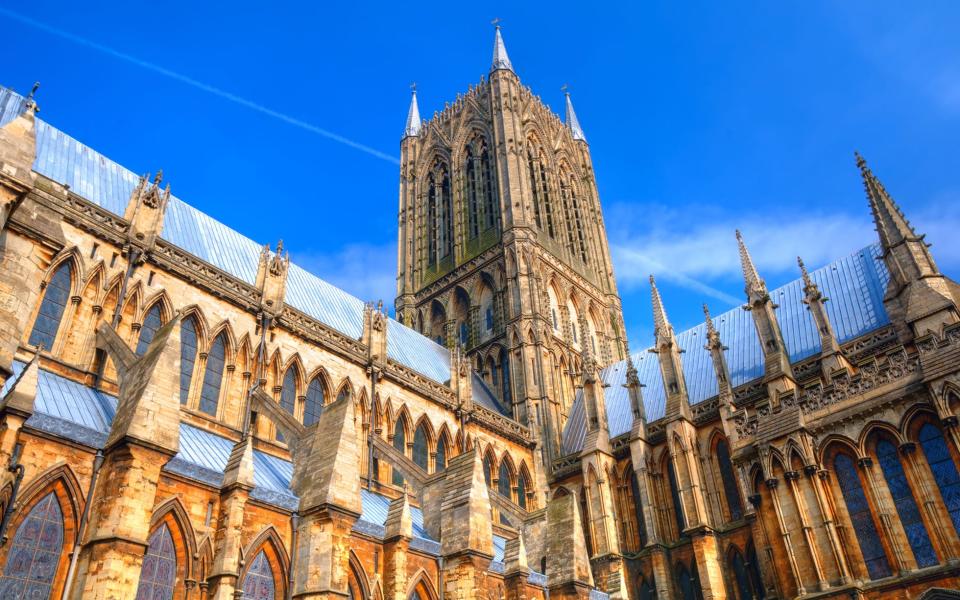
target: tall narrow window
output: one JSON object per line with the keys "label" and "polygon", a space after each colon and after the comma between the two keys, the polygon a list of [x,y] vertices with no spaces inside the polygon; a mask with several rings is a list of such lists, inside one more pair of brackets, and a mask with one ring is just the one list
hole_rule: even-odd
{"label": "tall narrow window", "polygon": [[877,579],[891,575],[890,567],[870,510],[854,461],[849,455],[841,453],[834,460],[834,468],[838,483],[842,493],[864,561],[871,579]]}
{"label": "tall narrow window", "polygon": [[676,573],[677,581],[683,600],[698,600],[696,594],[694,583],[690,573],[686,567],[682,564],[679,564]]}
{"label": "tall narrow window", "polygon": [[539,170],[533,149],[528,152],[528,172],[530,180],[530,184],[535,223],[538,229],[542,229],[541,205],[542,197],[539,187],[537,175]]}
{"label": "tall narrow window", "polygon": [[275,600],[276,596],[275,583],[273,573],[267,557],[265,551],[261,550],[255,557],[251,564],[249,569],[244,577],[242,587],[244,600]]}
{"label": "tall narrow window", "polygon": [[511,473],[507,462],[505,461],[501,461],[498,473],[498,492],[507,499],[512,499]]}
{"label": "tall narrow window", "polygon": [[542,194],[547,231],[548,235],[552,238],[556,238],[556,233],[554,225],[554,217],[552,208],[545,163],[542,157],[539,163],[539,182]]}
{"label": "tall narrow window", "polygon": [[416,464],[422,468],[425,472],[429,470],[429,453],[427,435],[424,424],[422,422],[415,430],[413,449],[413,459]]}
{"label": "tall narrow window", "polygon": [[575,236],[575,222],[570,203],[570,197],[571,193],[568,180],[566,174],[561,174],[560,183],[560,195],[562,210],[566,224],[567,242],[568,249],[572,257],[576,251]]}
{"label": "tall narrow window", "polygon": [[208,354],[202,387],[199,407],[201,411],[216,417],[225,364],[225,341],[224,334],[220,333],[214,341]]}
{"label": "tall narrow window", "polygon": [[585,238],[583,220],[578,196],[576,194],[575,190],[571,189],[571,201],[574,213],[574,219],[577,237],[577,243],[580,254],[581,261],[585,263],[588,261]]}
{"label": "tall narrow window", "polygon": [[147,552],[143,560],[136,600],[172,600],[177,573],[176,552],[171,534],[166,524],[162,524],[149,536]]}
{"label": "tall narrow window", "polygon": [[427,226],[425,231],[427,240],[427,265],[435,265],[437,258],[438,222],[437,184],[432,172],[428,177],[427,204]]}
{"label": "tall narrow window", "polygon": [[[405,426],[403,418],[399,418],[396,423],[394,432],[393,445],[396,450],[405,455],[406,453]],[[395,469],[393,471],[393,485],[400,486],[404,485],[404,479],[400,472]]]}
{"label": "tall narrow window", "polygon": [[445,437],[442,436],[438,441],[435,459],[435,473],[445,469],[447,464],[446,453],[447,455],[447,445]]}
{"label": "tall narrow window", "polygon": [[136,354],[142,356],[146,351],[149,345],[152,341],[157,331],[162,325],[160,305],[158,301],[150,309],[147,313],[141,326],[139,338],[136,350]]}
{"label": "tall narrow window", "polygon": [[762,600],[765,598],[765,588],[763,582],[759,564],[759,560],[754,546],[751,540],[747,550],[747,557],[746,555],[748,573],[757,599]]}
{"label": "tall narrow window", "polygon": [[292,415],[295,415],[295,409],[297,386],[297,376],[295,368],[291,366],[286,371],[281,388],[280,401],[280,406]]}
{"label": "tall narrow window", "polygon": [[479,215],[479,185],[477,179],[476,159],[475,159],[472,147],[468,146],[466,150],[465,164],[466,180],[466,189],[469,237],[472,239],[479,235],[480,222]]}
{"label": "tall narrow window", "polygon": [[43,345],[44,349],[51,349],[55,340],[65,308],[70,296],[72,277],[69,264],[64,261],[54,272],[46,286],[41,304],[29,338],[28,343],[33,346]]}
{"label": "tall narrow window", "polygon": [[639,588],[639,600],[656,600],[656,591],[653,585],[645,578],[640,581]]}
{"label": "tall narrow window", "polygon": [[186,405],[188,401],[192,378],[195,365],[197,350],[197,333],[195,321],[191,316],[181,322],[181,355],[180,384],[180,400],[181,404]]}
{"label": "tall narrow window", "polygon": [[9,551],[0,581],[0,598],[24,599],[49,597],[62,551],[63,541],[63,515],[58,501],[54,493],[50,492],[34,506],[18,528]]}
{"label": "tall narrow window", "polygon": [[754,600],[755,596],[752,588],[744,559],[739,550],[733,549],[729,562],[733,573],[738,593],[739,600]]}
{"label": "tall narrow window", "polygon": [[685,523],[678,486],[678,482],[672,460],[668,460],[668,478],[672,502],[673,506],[673,510],[679,537],[684,536]]}
{"label": "tall narrow window", "polygon": [[485,455],[482,462],[483,466],[484,476],[487,486],[490,486],[492,481],[491,466],[491,462],[489,458],[489,455]]}
{"label": "tall narrow window", "polygon": [[481,183],[484,188],[484,199],[485,203],[484,218],[484,230],[495,227],[497,220],[497,212],[499,208],[498,195],[494,176],[494,172],[491,166],[489,152],[485,143],[480,154],[481,176]]}
{"label": "tall narrow window", "polygon": [[465,321],[460,323],[459,328],[459,334],[458,334],[460,345],[465,347],[468,345],[469,337],[469,329],[468,325]]}
{"label": "tall narrow window", "polygon": [[742,516],[742,506],[739,492],[729,452],[729,448],[726,440],[720,440],[716,446],[716,455],[725,495],[730,514],[730,519],[734,521],[739,520]]}
{"label": "tall narrow window", "polygon": [[509,357],[504,350],[501,354],[501,371],[502,397],[504,401],[504,405],[509,409],[512,409],[512,399],[511,378]]}
{"label": "tall narrow window", "polygon": [[522,508],[526,510],[527,508],[527,489],[526,476],[522,470],[517,480],[517,504]]}
{"label": "tall narrow window", "polygon": [[933,548],[927,531],[907,480],[895,446],[888,439],[881,439],[876,446],[877,459],[882,471],[910,545],[914,553],[916,561],[921,568],[937,564],[938,560]]}
{"label": "tall narrow window", "polygon": [[319,376],[311,381],[308,387],[304,406],[303,423],[306,426],[310,426],[318,422],[323,409],[325,399],[324,388],[323,384]]}
{"label": "tall narrow window", "polygon": [[955,529],[960,533],[960,475],[954,462],[942,433],[936,426],[929,423],[923,426],[919,433],[919,440],[944,503],[951,517]]}
{"label": "tall narrow window", "polygon": [[635,471],[630,469],[629,479],[630,487],[633,498],[633,508],[635,512],[635,517],[637,521],[639,539],[641,548],[646,545],[646,526],[641,503],[641,499],[638,482]]}

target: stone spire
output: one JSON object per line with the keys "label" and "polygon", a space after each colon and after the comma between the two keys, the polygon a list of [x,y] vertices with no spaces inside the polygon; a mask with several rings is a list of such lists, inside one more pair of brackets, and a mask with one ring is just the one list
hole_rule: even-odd
{"label": "stone spire", "polygon": [[421,122],[418,105],[415,84],[412,87],[412,92],[411,101],[404,131],[404,137],[414,137],[419,136],[421,129]]}
{"label": "stone spire", "polygon": [[662,376],[667,398],[665,417],[669,420],[679,418],[692,419],[687,393],[680,355],[681,350],[677,345],[673,329],[668,319],[658,290],[652,274],[650,280],[655,329],[655,347],[650,351],[658,354]]}
{"label": "stone spire", "polygon": [[918,236],[896,203],[887,192],[882,184],[872,172],[865,160],[859,153],[855,152],[856,162],[861,172],[865,189],[880,239],[885,249],[892,247],[907,240],[920,240],[922,236]]}
{"label": "stone spire", "polygon": [[500,29],[499,20],[495,20],[494,23],[496,28],[492,67],[493,71],[504,69],[513,72],[513,68],[507,53],[501,33]]}
{"label": "stone spire", "polygon": [[745,285],[745,293],[747,297],[747,303],[743,308],[751,312],[764,356],[764,376],[768,384],[775,383],[774,387],[778,393],[793,388],[794,378],[788,355],[774,310],[778,307],[771,300],[765,283],[759,275],[745,244],[741,233],[738,229],[736,235]]}
{"label": "stone spire", "polygon": [[566,105],[565,124],[569,129],[574,140],[586,142],[586,139],[580,124],[573,107],[569,91],[565,91],[565,99]]}
{"label": "stone spire", "polygon": [[[957,322],[960,317],[960,286],[943,276],[936,265],[923,236],[917,234],[895,202],[869,168],[862,156],[856,154],[857,164],[860,170],[880,241],[883,248],[883,259],[892,279],[883,300],[901,340],[908,341],[912,335],[923,335],[931,332],[939,334],[945,325]],[[907,323],[905,327],[896,323]]]}
{"label": "stone spire", "polygon": [[825,304],[829,299],[822,295],[817,285],[810,276],[801,257],[797,256],[797,260],[801,273],[803,283],[804,297],[803,301],[806,305],[812,316],[819,335],[821,347],[821,364],[824,378],[827,382],[831,381],[834,372],[841,370],[850,370],[850,365],[844,357],[826,310]]}
{"label": "stone spire", "polygon": [[705,316],[706,336],[706,340],[705,349],[710,352],[718,385],[719,396],[723,399],[730,396],[731,388],[729,378],[729,372],[724,353],[727,348],[723,345],[718,332],[716,329],[707,305],[703,303],[703,311]]}

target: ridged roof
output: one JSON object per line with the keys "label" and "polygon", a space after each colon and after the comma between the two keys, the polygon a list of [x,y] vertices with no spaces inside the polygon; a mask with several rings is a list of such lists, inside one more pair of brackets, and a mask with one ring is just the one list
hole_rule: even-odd
{"label": "ridged roof", "polygon": [[[139,181],[139,176],[43,121],[36,118],[37,154],[33,167],[34,171],[69,188],[85,199],[119,216],[123,216],[130,196]],[[171,196],[167,206],[161,238],[239,279],[254,286],[262,245],[239,233],[175,196]],[[352,339],[359,339],[362,333],[364,302],[295,264],[290,264],[284,302]],[[391,319],[388,334],[388,357],[442,384],[449,382],[449,352],[431,340]],[[23,109],[24,98],[7,88],[0,87],[0,127],[14,119]],[[510,416],[484,387],[475,385],[474,401],[488,409]]]}
{"label": "ridged roof", "polygon": [[[839,342],[844,343],[890,323],[881,300],[889,280],[879,244],[874,244],[809,274],[829,301],[825,306]],[[728,348],[725,352],[732,385],[737,387],[763,376],[763,356],[751,313],[736,307],[713,318],[722,343]],[[792,362],[800,361],[820,352],[819,334],[803,300],[802,280],[798,278],[770,292],[771,299],[778,307],[775,312]],[[706,349],[706,325],[701,324],[676,335],[678,346],[684,351],[681,357],[690,405],[695,405],[717,395],[718,388],[710,353]],[[630,431],[632,415],[626,384],[626,360],[607,367],[601,372],[610,436],[615,437]],[[657,355],[645,350],[632,355],[639,376],[647,419],[651,422],[664,417],[665,394]],[[585,434],[585,415],[580,391],[578,392],[562,436],[562,453],[568,454],[580,451]]]}

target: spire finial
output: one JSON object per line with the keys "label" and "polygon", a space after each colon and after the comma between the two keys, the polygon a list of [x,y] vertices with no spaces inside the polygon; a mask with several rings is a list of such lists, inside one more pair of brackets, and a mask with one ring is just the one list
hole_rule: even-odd
{"label": "spire finial", "polygon": [[707,304],[705,302],[702,306],[705,317],[706,329],[709,337],[717,333]]}
{"label": "spire finial", "polygon": [[39,108],[36,102],[35,97],[36,93],[40,86],[40,82],[38,81],[34,83],[30,92],[23,102],[24,110],[31,110],[35,113],[39,112]]}
{"label": "spire finial", "polygon": [[496,18],[491,22],[495,27],[495,41],[493,57],[492,70],[494,71],[502,69],[513,72],[513,68],[507,53],[501,33],[500,19]]}
{"label": "spire finial", "polygon": [[742,270],[746,286],[746,292],[749,296],[754,292],[762,294],[766,292],[765,282],[760,277],[744,242],[743,237],[739,229],[737,229],[736,234]]}
{"label": "spire finial", "polygon": [[564,84],[561,89],[565,94],[566,113],[565,116],[565,124],[569,129],[574,140],[586,142],[585,136],[573,107],[568,85]]}
{"label": "spire finial", "polygon": [[416,81],[410,84],[411,92],[411,101],[404,131],[404,137],[414,137],[419,136],[421,129],[421,122],[417,99]]}
{"label": "spire finial", "polygon": [[662,336],[669,335],[670,329],[670,324],[664,308],[662,300],[656,284],[654,276],[651,274],[649,277],[651,288],[651,294],[654,316],[655,334],[658,339]]}
{"label": "spire finial", "polygon": [[800,269],[803,281],[806,287],[812,287],[815,285],[812,280],[806,267],[804,262],[800,256],[797,257],[797,262]]}
{"label": "spire finial", "polygon": [[879,237],[885,250],[906,240],[915,240],[920,239],[896,203],[887,192],[882,184],[872,172],[863,156],[855,152],[856,163],[860,171]]}

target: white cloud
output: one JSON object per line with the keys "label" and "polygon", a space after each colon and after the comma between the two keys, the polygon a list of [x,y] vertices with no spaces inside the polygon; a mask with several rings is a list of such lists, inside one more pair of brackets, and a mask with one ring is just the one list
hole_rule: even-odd
{"label": "white cloud", "polygon": [[394,243],[374,244],[359,243],[347,245],[327,253],[314,252],[296,253],[292,254],[292,260],[305,269],[362,300],[369,301],[383,300],[386,307],[392,310],[393,302],[396,292],[396,247]]}

